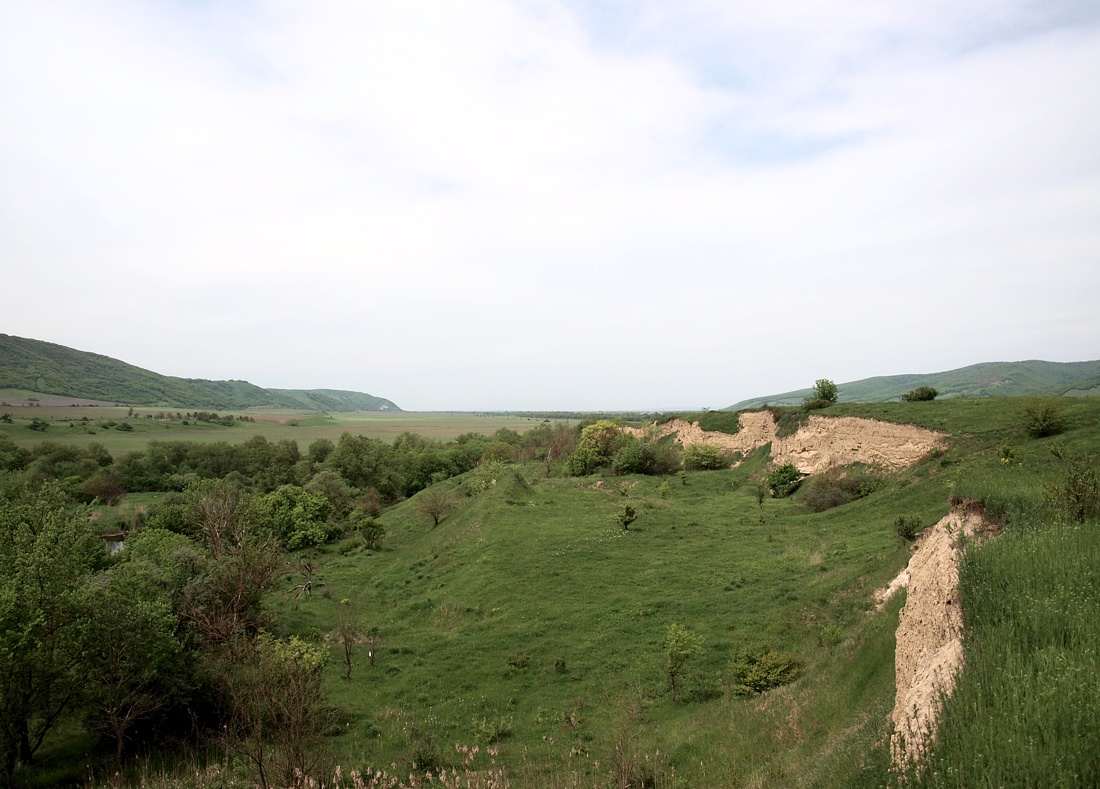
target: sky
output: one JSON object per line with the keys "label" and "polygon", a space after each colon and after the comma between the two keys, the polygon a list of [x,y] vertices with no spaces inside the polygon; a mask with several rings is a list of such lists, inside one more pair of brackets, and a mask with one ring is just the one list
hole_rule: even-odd
{"label": "sky", "polygon": [[1100,5],[1093,0],[800,0],[772,3],[708,0],[450,0],[259,2],[248,0],[0,0],[0,331],[104,354],[166,375],[250,381],[263,387],[349,389],[388,398],[407,410],[658,410],[720,408],[750,397],[880,375],[942,371],[985,361],[1100,359]]}

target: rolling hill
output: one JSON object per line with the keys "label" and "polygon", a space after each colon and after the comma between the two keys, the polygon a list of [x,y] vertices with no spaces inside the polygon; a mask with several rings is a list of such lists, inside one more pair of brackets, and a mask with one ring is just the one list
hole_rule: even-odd
{"label": "rolling hill", "polygon": [[[1015,362],[997,362],[981,363],[949,371],[925,374],[909,374],[875,377],[839,384],[839,402],[879,402],[898,401],[904,393],[920,386],[931,386],[939,391],[940,397],[1019,396],[1037,395],[1072,396],[1100,396],[1100,360],[1063,363],[1034,360]],[[798,390],[742,400],[725,410],[737,410],[765,405],[797,405],[813,393],[811,387]]]}
{"label": "rolling hill", "polygon": [[222,381],[165,376],[109,357],[52,343],[0,334],[0,389],[16,389],[76,398],[84,398],[135,405],[208,408],[221,410],[257,407],[279,407],[337,412],[358,411],[401,411],[399,407],[390,400],[359,392],[319,389],[305,390],[265,389],[245,381],[235,380]]}

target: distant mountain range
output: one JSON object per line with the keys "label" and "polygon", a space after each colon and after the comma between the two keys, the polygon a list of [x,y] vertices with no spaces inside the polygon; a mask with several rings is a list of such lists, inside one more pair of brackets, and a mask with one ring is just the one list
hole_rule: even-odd
{"label": "distant mountain range", "polygon": [[[964,396],[1017,396],[1040,395],[1063,396],[1100,396],[1100,360],[1064,363],[1030,360],[1017,362],[996,362],[982,363],[944,372],[873,377],[856,381],[838,384],[840,402],[883,402],[901,399],[902,394],[921,386],[935,387],[941,398]],[[813,393],[811,388],[746,399],[731,406],[727,410],[737,410],[765,405],[797,405]]]}
{"label": "distant mountain range", "polygon": [[245,381],[220,381],[166,376],[105,356],[46,342],[0,334],[0,389],[26,390],[38,393],[135,405],[198,408],[221,410],[257,407],[278,407],[335,412],[366,411],[401,411],[391,400],[359,392],[324,389],[303,390],[265,389]]}

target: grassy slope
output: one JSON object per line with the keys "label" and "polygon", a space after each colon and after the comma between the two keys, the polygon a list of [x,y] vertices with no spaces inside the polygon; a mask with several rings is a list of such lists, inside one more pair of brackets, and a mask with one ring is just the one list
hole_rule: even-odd
{"label": "grassy slope", "polygon": [[[1030,361],[982,363],[944,372],[876,377],[838,384],[841,402],[880,402],[900,399],[902,394],[920,386],[932,386],[939,391],[941,397],[998,395],[1016,397],[1037,394],[1060,394],[1079,387],[1083,391],[1095,387],[1100,371],[1100,361],[1061,363],[1033,360]],[[813,392],[808,388],[744,400],[732,406],[729,411],[765,405],[798,405]],[[1089,382],[1079,386],[1079,382]]]}
{"label": "grassy slope", "polygon": [[344,411],[361,410],[400,410],[391,401],[360,393],[325,390],[267,390],[245,381],[217,381],[166,376],[98,354],[81,351],[51,343],[0,334],[0,388],[29,390],[34,392],[114,402],[187,408],[230,409],[270,406]]}
{"label": "grassy slope", "polygon": [[[352,682],[344,682],[333,665],[328,689],[345,713],[343,735],[332,742],[344,766],[405,764],[418,754],[448,761],[453,743],[482,743],[491,731],[509,729],[501,757],[515,769],[526,763],[548,771],[540,785],[558,785],[572,751],[572,768],[605,777],[622,737],[639,753],[662,753],[690,785],[850,785],[885,778],[885,752],[880,746],[893,696],[892,636],[897,610],[868,615],[870,595],[908,560],[889,528],[897,514],[916,514],[929,525],[946,511],[948,496],[997,467],[1001,445],[1011,445],[1038,476],[1050,469],[1044,441],[1031,441],[1022,430],[1022,400],[995,398],[909,404],[843,405],[826,412],[912,422],[956,433],[950,450],[903,473],[868,498],[815,516],[794,500],[768,500],[761,511],[752,495],[752,475],[763,467],[762,455],[736,470],[688,474],[686,487],[674,479],[663,496],[660,480],[640,477],[604,480],[540,479],[534,467],[516,469],[525,482],[508,477],[497,488],[469,500],[435,529],[415,517],[415,499],[386,514],[387,548],[374,554],[328,548],[319,554],[326,594],[293,603],[283,596],[276,602],[288,629],[318,636],[332,631],[341,607],[386,634],[378,665],[370,669],[359,646]],[[725,692],[726,666],[735,651],[759,641],[799,653],[809,665],[805,678],[762,699],[739,699]],[[672,621],[684,624],[706,637],[683,703],[671,703],[662,671],[664,631]],[[1070,443],[1093,443],[1100,403],[1081,399],[1065,403]],[[610,519],[627,502],[642,514],[630,533],[619,532]]]}

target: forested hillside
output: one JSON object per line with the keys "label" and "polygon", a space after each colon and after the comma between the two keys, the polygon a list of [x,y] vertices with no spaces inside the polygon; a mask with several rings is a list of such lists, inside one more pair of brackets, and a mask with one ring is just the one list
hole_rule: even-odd
{"label": "forested hillside", "polygon": [[237,409],[257,407],[278,407],[332,411],[401,411],[392,401],[363,393],[328,390],[270,390],[239,380],[220,381],[166,376],[105,356],[52,343],[0,334],[0,389],[16,389],[76,398],[83,398],[135,405]]}

